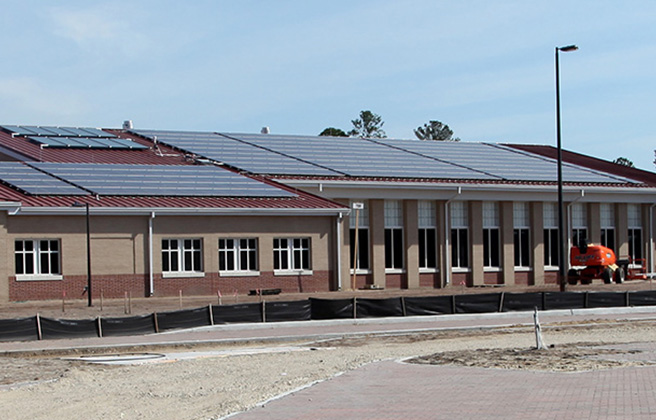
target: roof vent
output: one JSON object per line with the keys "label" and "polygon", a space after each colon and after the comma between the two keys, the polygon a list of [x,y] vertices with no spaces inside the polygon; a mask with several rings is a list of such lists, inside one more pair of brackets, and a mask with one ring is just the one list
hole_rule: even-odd
{"label": "roof vent", "polygon": [[129,130],[133,128],[133,125],[132,120],[125,120],[123,123],[123,130]]}
{"label": "roof vent", "polygon": [[266,126],[261,129],[261,134],[270,134],[270,128],[267,126]]}

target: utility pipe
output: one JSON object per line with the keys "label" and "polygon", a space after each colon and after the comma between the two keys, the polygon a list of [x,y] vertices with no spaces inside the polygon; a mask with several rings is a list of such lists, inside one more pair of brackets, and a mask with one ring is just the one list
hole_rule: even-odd
{"label": "utility pipe", "polygon": [[652,204],[649,209],[649,226],[650,248],[650,266],[648,271],[651,273],[656,272],[656,264],[654,264],[654,226],[653,215],[656,204]]}
{"label": "utility pipe", "polygon": [[153,221],[155,217],[155,212],[151,212],[149,219],[148,227],[149,231],[148,230],[149,262],[149,296],[154,296],[154,282],[153,265],[154,267],[153,258]]}
{"label": "utility pipe", "polygon": [[342,290],[341,255],[341,232],[342,228],[343,214],[339,213],[336,219],[336,266],[337,290]]}

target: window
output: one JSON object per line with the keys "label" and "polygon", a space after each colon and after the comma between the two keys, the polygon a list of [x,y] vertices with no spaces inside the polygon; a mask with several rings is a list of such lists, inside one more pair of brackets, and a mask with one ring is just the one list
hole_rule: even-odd
{"label": "window", "polygon": [[499,224],[499,207],[497,202],[483,202],[483,239],[484,267],[500,267]]}
{"label": "window", "polygon": [[469,268],[468,259],[468,214],[467,207],[465,202],[451,202],[450,207],[451,237],[451,260],[452,268]]}
{"label": "window", "polygon": [[386,269],[403,269],[403,214],[401,201],[395,200],[386,200],[384,205],[385,231],[385,264]]}
{"label": "window", "polygon": [[587,218],[586,205],[579,203],[574,203],[571,208],[572,226],[572,243],[574,246],[578,246],[580,242],[587,239]]}
{"label": "window", "polygon": [[15,266],[17,279],[21,279],[36,278],[40,277],[45,278],[59,277],[61,275],[60,260],[60,244],[59,240],[44,239],[40,240],[15,240]]}
{"label": "window", "polygon": [[602,203],[600,206],[601,239],[601,245],[602,245],[615,251],[615,213],[613,204]]}
{"label": "window", "polygon": [[202,243],[201,239],[162,239],[162,269],[163,273],[202,273]]}
{"label": "window", "polygon": [[419,243],[419,269],[433,269],[437,268],[437,232],[436,211],[435,202],[431,201],[418,201],[418,208]]}
{"label": "window", "polygon": [[558,218],[557,203],[544,203],[543,210],[544,236],[544,265],[547,267],[559,267],[559,261],[558,226]]}
{"label": "window", "polygon": [[311,270],[310,261],[310,238],[276,238],[274,241],[274,270],[278,271],[307,270]]}
{"label": "window", "polygon": [[257,272],[257,240],[253,238],[243,239],[222,239],[219,239],[219,272]]}
{"label": "window", "polygon": [[635,261],[643,258],[642,247],[642,222],[640,205],[636,204],[627,204],[628,222],[629,255],[635,265],[642,265],[642,261]]}
{"label": "window", "polygon": [[517,202],[513,204],[514,243],[514,267],[530,267],[530,252],[531,248],[530,243],[530,216],[528,203],[521,203]]}
{"label": "window", "polygon": [[369,259],[369,224],[368,203],[362,200],[363,208],[357,211],[357,232],[358,237],[357,250],[357,266],[355,263],[355,251],[356,219],[356,210],[352,210],[350,218],[350,238],[349,238],[351,246],[350,265],[351,269],[357,268],[359,270],[370,270]]}

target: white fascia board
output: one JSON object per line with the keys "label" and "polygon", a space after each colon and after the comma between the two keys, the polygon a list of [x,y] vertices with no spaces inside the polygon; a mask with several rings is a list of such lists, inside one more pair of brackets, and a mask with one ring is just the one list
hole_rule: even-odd
{"label": "white fascia board", "polygon": [[[153,212],[159,216],[279,216],[336,216],[348,214],[350,210],[347,208],[331,209],[325,208],[311,209],[295,208],[259,208],[255,209],[241,208],[133,208],[107,207],[90,207],[90,215],[123,216],[150,216]],[[87,209],[83,207],[24,207],[18,212],[12,215],[84,215]]]}
{"label": "white fascia board", "polygon": [[[557,199],[557,185],[497,184],[449,183],[372,181],[353,181],[349,182],[334,180],[325,181],[309,180],[282,180],[286,184],[331,199],[337,198],[404,199],[428,199],[439,200],[452,198],[454,192],[461,188],[461,193],[457,200],[500,200],[499,194],[503,194],[502,201],[551,201]],[[564,185],[565,200],[578,198],[584,190],[585,201],[622,202],[649,203],[656,201],[656,188],[642,187],[575,186]]]}

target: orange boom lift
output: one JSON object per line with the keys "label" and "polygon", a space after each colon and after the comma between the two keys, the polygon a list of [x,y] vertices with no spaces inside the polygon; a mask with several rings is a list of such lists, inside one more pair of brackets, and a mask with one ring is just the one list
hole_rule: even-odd
{"label": "orange boom lift", "polygon": [[572,267],[568,272],[568,283],[572,285],[577,284],[579,280],[583,284],[590,284],[593,279],[601,279],[608,285],[614,281],[621,284],[626,278],[631,279],[642,279],[646,280],[647,276],[644,270],[644,260],[639,260],[633,261],[629,259],[618,260],[613,250],[604,246],[592,244],[583,241],[577,246],[572,247],[570,251],[570,263]]}

